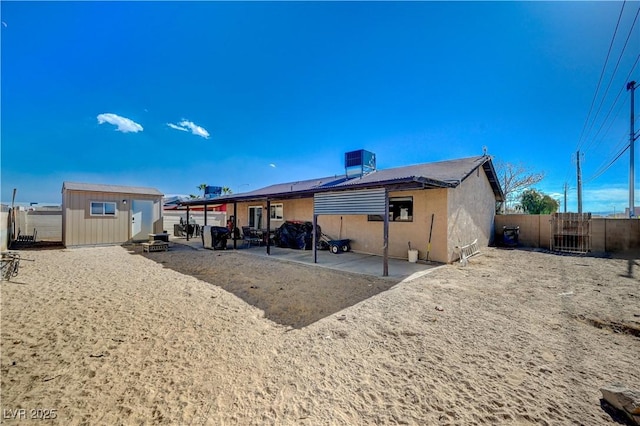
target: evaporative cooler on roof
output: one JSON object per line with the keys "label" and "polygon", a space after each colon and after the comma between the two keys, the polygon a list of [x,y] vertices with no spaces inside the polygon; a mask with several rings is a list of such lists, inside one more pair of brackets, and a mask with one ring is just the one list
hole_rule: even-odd
{"label": "evaporative cooler on roof", "polygon": [[353,177],[362,176],[376,170],[376,159],[374,153],[364,150],[357,150],[345,153],[345,173],[347,177]]}
{"label": "evaporative cooler on roof", "polygon": [[222,187],[218,186],[206,186],[204,192],[204,198],[208,198],[207,199],[219,197],[222,193]]}

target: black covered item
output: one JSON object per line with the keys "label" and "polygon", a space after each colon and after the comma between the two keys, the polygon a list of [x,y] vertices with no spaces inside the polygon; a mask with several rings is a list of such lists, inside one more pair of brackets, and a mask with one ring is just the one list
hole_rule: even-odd
{"label": "black covered item", "polygon": [[[214,226],[205,226],[202,230],[202,234],[203,244],[205,248],[211,248],[215,250],[223,249],[221,250],[227,249],[227,241],[230,236],[230,232],[226,227]],[[209,238],[207,238],[209,235],[205,235],[205,231],[210,233],[210,244],[209,242]]]}
{"label": "black covered item", "polygon": [[[311,222],[287,221],[276,230],[275,240],[278,247],[298,249],[311,250],[313,246],[313,225]],[[320,228],[318,225],[317,232],[320,236]]]}

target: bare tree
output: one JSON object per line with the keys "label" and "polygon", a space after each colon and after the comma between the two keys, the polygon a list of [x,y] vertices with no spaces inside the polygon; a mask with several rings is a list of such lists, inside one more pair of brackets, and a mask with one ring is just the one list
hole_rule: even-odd
{"label": "bare tree", "polygon": [[521,163],[514,164],[502,161],[495,161],[495,168],[504,194],[505,200],[500,207],[501,213],[506,213],[509,208],[509,203],[517,202],[519,198],[519,194],[524,190],[540,182],[544,177],[544,172],[535,172],[530,168]]}

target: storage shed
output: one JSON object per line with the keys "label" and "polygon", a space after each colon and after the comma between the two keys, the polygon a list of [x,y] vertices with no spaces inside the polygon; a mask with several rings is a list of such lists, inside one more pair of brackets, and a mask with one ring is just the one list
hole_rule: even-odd
{"label": "storage shed", "polygon": [[62,191],[62,236],[63,244],[67,247],[90,245],[107,245],[149,240],[149,234],[163,232],[162,203],[163,194],[155,188],[67,182],[63,182]]}

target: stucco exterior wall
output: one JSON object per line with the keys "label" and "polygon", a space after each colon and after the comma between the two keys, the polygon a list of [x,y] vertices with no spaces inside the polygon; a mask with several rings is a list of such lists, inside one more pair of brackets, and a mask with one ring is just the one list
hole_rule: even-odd
{"label": "stucco exterior wall", "polygon": [[448,262],[456,260],[459,256],[454,247],[470,244],[477,238],[480,247],[487,246],[493,241],[495,210],[495,196],[485,172],[482,168],[478,168],[457,187],[448,190]]}
{"label": "stucco exterior wall", "polygon": [[[419,250],[419,259],[425,259],[428,246],[429,230],[433,213],[434,219],[431,247],[429,258],[434,261],[447,262],[447,229],[446,222],[447,202],[447,190],[442,189],[391,192],[389,197],[413,197],[413,222],[389,222],[389,256],[404,259],[408,258],[408,243],[411,242],[412,248]],[[368,221],[367,215],[338,215],[332,216],[318,216],[318,223],[323,233],[334,239],[343,238],[351,239],[351,246],[354,251],[378,255],[383,255],[383,221]],[[277,229],[286,220],[313,221],[313,198],[302,199],[279,201],[274,199],[271,204],[282,203],[284,220],[280,221],[271,220],[271,229]],[[250,206],[262,206],[266,213],[266,202],[237,202],[237,227],[248,226],[248,210]],[[227,205],[227,215],[233,215],[232,205]],[[263,218],[263,228],[266,228],[266,219]]]}
{"label": "stucco exterior wall", "polygon": [[[313,198],[304,198],[306,199],[282,200],[271,200],[271,204],[283,204],[283,220],[271,220],[271,230],[277,229],[286,221],[307,221],[311,222],[313,219]],[[236,225],[241,231],[242,226],[249,226],[249,207],[262,206],[263,210],[262,227],[265,230],[267,226],[267,216],[268,212],[266,208],[266,201],[255,201],[251,202],[237,202]],[[226,205],[227,213],[227,217],[234,215],[233,204]]]}
{"label": "stucco exterior wall", "polygon": [[[441,262],[446,262],[446,202],[447,192],[443,189],[422,190],[395,192],[390,192],[389,197],[413,197],[413,220],[409,222],[389,222],[389,256],[394,258],[407,259],[409,241],[412,248],[418,250],[419,259],[425,259],[428,247],[429,235],[432,213],[434,217],[433,231],[429,259]],[[335,239],[340,238],[340,223],[342,217],[342,238],[350,238],[352,250],[363,253],[382,255],[384,242],[383,229],[384,223],[380,221],[368,221],[367,215],[344,215],[342,216],[319,216],[318,222],[323,232]]]}
{"label": "stucco exterior wall", "polygon": [[[121,244],[131,240],[131,212],[132,200],[154,200],[152,228],[154,233],[161,233],[163,229],[161,196],[149,195],[67,190],[63,192],[62,242],[66,246],[95,245]],[[90,205],[91,201],[116,203],[116,216],[90,216]]]}

